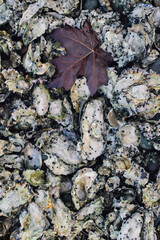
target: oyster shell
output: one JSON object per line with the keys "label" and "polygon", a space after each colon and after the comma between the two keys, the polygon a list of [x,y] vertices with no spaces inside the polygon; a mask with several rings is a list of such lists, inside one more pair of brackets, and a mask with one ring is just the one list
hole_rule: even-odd
{"label": "oyster shell", "polygon": [[73,108],[77,111],[75,112],[80,112],[82,108],[84,103],[87,101],[91,94],[88,86],[86,82],[87,79],[84,77],[76,79],[75,83],[73,85],[70,91],[71,100],[73,105]]}
{"label": "oyster shell", "polygon": [[22,170],[24,166],[24,156],[20,156],[16,154],[4,154],[4,155],[0,157],[0,166],[2,166],[10,169],[14,168],[12,169],[17,169]]}
{"label": "oyster shell", "polygon": [[144,189],[143,190],[143,201],[147,209],[148,208],[155,208],[159,206],[160,196],[158,191],[157,190],[157,189],[153,183],[148,183]]}
{"label": "oyster shell", "polygon": [[54,154],[65,163],[68,164],[75,165],[79,164],[82,160],[80,158],[79,154],[76,150],[76,147],[74,143],[68,139],[65,135],[61,134],[54,130],[50,130],[50,131],[42,133],[41,137],[37,140],[36,145],[39,148],[45,153],[46,152],[50,154]]}
{"label": "oyster shell", "polygon": [[143,238],[147,240],[153,240],[151,239],[158,240],[156,234],[154,223],[154,216],[153,212],[145,210],[143,211],[144,217],[144,223],[143,228],[141,232],[141,238]]}
{"label": "oyster shell", "polygon": [[104,207],[103,202],[104,204],[104,198],[102,197],[100,197],[96,199],[90,203],[85,205],[83,208],[78,211],[77,215],[77,219],[80,220],[88,220],[90,218],[96,219],[97,217],[98,216],[102,214]]}
{"label": "oyster shell", "polygon": [[123,67],[124,66],[129,62],[133,61],[137,61],[145,59],[150,53],[155,39],[155,28],[153,24],[149,21],[145,21],[137,24],[133,23],[132,26],[127,28],[127,31],[120,21],[115,23],[115,27],[114,25],[110,26],[106,26],[102,29],[103,35],[103,41],[102,48],[107,51],[111,53],[115,61],[118,63],[119,67]]}
{"label": "oyster shell", "polygon": [[34,196],[32,191],[28,184],[26,182],[22,183],[21,182],[19,183],[15,183],[14,187],[10,188],[5,194],[1,201],[0,202],[0,210],[5,213],[9,213],[13,211],[18,211],[19,207],[26,204],[26,203],[30,202],[33,197]]}
{"label": "oyster shell", "polygon": [[69,1],[63,0],[57,0],[56,2],[53,0],[48,0],[46,4],[47,7],[52,9],[57,12],[61,14],[71,14],[73,11],[77,9],[79,4],[79,0],[73,0]]}
{"label": "oyster shell", "polygon": [[45,33],[45,32],[48,27],[48,23],[45,18],[41,17],[43,18],[38,19],[40,18],[35,18],[31,19],[31,20],[27,26],[27,27],[23,35],[23,42],[26,46],[27,45]]}
{"label": "oyster shell", "polygon": [[[10,173],[12,172],[6,170],[5,168],[1,167],[0,168],[0,199],[2,199],[5,194],[8,190],[8,188],[10,188],[14,185],[14,181],[15,179],[15,181],[19,179],[20,179],[19,171],[18,170],[14,170],[14,173]],[[7,181],[7,185],[5,184]],[[14,179],[13,181],[13,177]]]}
{"label": "oyster shell", "polygon": [[45,151],[44,155],[46,160],[44,162],[46,165],[54,174],[59,175],[68,175],[74,172],[78,169],[78,166],[76,165],[71,164],[67,164],[63,161],[64,160],[60,158],[53,154],[47,154]]}
{"label": "oyster shell", "polygon": [[[142,72],[138,71],[131,69],[132,70],[125,71],[120,77],[116,83],[114,88],[113,91],[114,97],[113,95],[113,100],[111,100],[113,107],[117,113],[119,113],[125,117],[126,115],[129,116],[139,115],[146,119],[150,119],[154,117],[158,112],[159,114],[159,97],[157,96],[156,89],[159,84],[159,75],[152,72],[149,73],[141,71]],[[154,94],[152,91],[155,90]]]}
{"label": "oyster shell", "polygon": [[47,212],[49,218],[51,219],[53,218],[53,214],[55,203],[55,202],[51,195],[48,191],[44,190],[40,189],[42,190],[37,190],[37,194],[35,198],[36,202],[40,207],[42,210],[43,211]]}
{"label": "oyster shell", "polygon": [[59,99],[55,100],[52,100],[50,104],[49,113],[49,117],[55,120],[59,123],[63,125],[64,126],[69,126],[69,124],[71,128],[73,128],[72,123],[73,125],[73,115],[71,109],[70,103],[68,102],[67,98],[64,98],[64,100]]}
{"label": "oyster shell", "polygon": [[22,138],[18,135],[20,134],[16,134],[14,135],[10,135],[8,142],[7,140],[0,140],[0,145],[2,148],[0,152],[0,156],[1,156],[5,154],[12,153],[12,152],[17,153],[21,152],[21,151],[23,148],[26,141]]}
{"label": "oyster shell", "polygon": [[5,3],[3,3],[1,4],[0,2],[0,25],[4,24],[9,21],[12,15],[12,12]]}
{"label": "oyster shell", "polygon": [[20,20],[19,25],[21,25],[29,20],[37,13],[39,9],[43,8],[47,1],[48,0],[39,0],[39,1],[33,4],[30,4],[27,9],[23,14],[21,19]]}
{"label": "oyster shell", "polygon": [[21,227],[20,233],[18,234],[20,239],[31,239],[36,240],[40,238],[43,234],[44,230],[45,230],[47,221],[42,211],[38,205],[36,203],[32,202],[30,202],[27,211],[24,210],[21,214],[19,218],[20,219]]}
{"label": "oyster shell", "polygon": [[105,141],[104,137],[105,133],[105,128],[103,114],[103,103],[101,100],[95,99],[86,104],[83,115],[82,114],[81,127],[81,136],[81,155],[82,159],[93,160],[95,159],[102,154],[103,151],[105,146]]}
{"label": "oyster shell", "polygon": [[10,51],[14,50],[14,44],[12,40],[11,41],[11,36],[4,30],[2,31],[0,31],[0,35],[1,39],[0,44],[0,51],[6,54],[7,55],[9,55]]}
{"label": "oyster shell", "polygon": [[105,186],[105,190],[108,191],[112,191],[119,187],[120,183],[120,178],[117,176],[112,177],[108,178],[106,183]]}
{"label": "oyster shell", "polygon": [[133,126],[129,125],[125,125],[120,128],[119,129],[116,135],[120,140],[121,141],[123,146],[126,147],[134,146],[138,146],[140,142],[140,134],[138,134],[138,130]]}
{"label": "oyster shell", "polygon": [[[72,194],[72,199],[77,210],[81,208],[88,200],[93,198],[96,193],[96,190],[99,191],[100,185],[101,184],[97,184],[98,185],[99,185],[99,188],[96,186],[96,180],[97,178],[97,173],[90,168],[84,168],[81,170],[79,170],[73,178],[74,183],[73,186],[71,194]],[[91,189],[94,189],[94,195],[92,194],[93,190]]]}
{"label": "oyster shell", "polygon": [[102,240],[105,239],[100,237],[103,235],[103,231],[97,227],[97,226],[93,220],[88,220],[88,221],[84,223],[83,227],[88,233],[88,239],[90,240],[94,240],[94,239],[98,240]]}
{"label": "oyster shell", "polygon": [[141,185],[139,186],[144,186],[148,183],[149,179],[149,174],[143,169],[145,168],[140,167],[138,164],[134,163],[131,167],[126,170],[123,175],[126,179],[126,182],[132,185],[138,186]]}
{"label": "oyster shell", "polygon": [[43,116],[48,112],[50,97],[48,90],[42,85],[40,86],[35,88],[33,92],[33,103],[36,109],[36,111],[39,116]]}
{"label": "oyster shell", "polygon": [[44,172],[43,171],[38,169],[39,170],[34,171],[36,170],[29,170],[23,171],[23,173],[24,179],[32,185],[35,186],[40,186],[44,184],[45,182],[44,176]]}
{"label": "oyster shell", "polygon": [[17,127],[15,128],[26,129],[33,129],[33,131],[38,124],[35,120],[37,115],[36,111],[30,107],[29,108],[23,107],[25,108],[18,108],[13,111],[10,118],[8,122],[8,127],[13,126]]}
{"label": "oyster shell", "polygon": [[77,221],[74,219],[74,215],[72,213],[64,204],[60,199],[57,199],[55,203],[54,210],[55,210],[55,214],[52,220],[52,221],[54,225],[54,231],[56,231],[57,232],[59,236],[64,236],[71,239],[74,239],[78,233],[82,230],[83,222],[81,221]]}
{"label": "oyster shell", "polygon": [[142,62],[142,67],[145,68],[149,66],[151,64],[155,62],[159,55],[159,52],[157,50],[153,49],[154,50],[151,50],[150,54],[140,62]]}
{"label": "oyster shell", "polygon": [[49,229],[45,231],[44,232],[42,239],[43,240],[54,240],[56,237],[56,233],[53,229]]}
{"label": "oyster shell", "polygon": [[131,218],[127,219],[127,221],[123,223],[120,231],[117,237],[117,240],[121,240],[121,239],[125,240],[135,238],[138,240],[140,240],[141,236],[140,233],[141,235],[141,230],[143,225],[143,221],[142,214],[138,212],[134,213],[136,214],[133,214]]}
{"label": "oyster shell", "polygon": [[3,77],[7,80],[5,82],[8,87],[9,91],[11,91],[19,93],[23,93],[27,91],[28,89],[29,91],[29,83],[26,81],[25,81],[23,77],[21,77],[19,73],[14,69],[7,69],[9,70],[4,69],[2,72]]}
{"label": "oyster shell", "polygon": [[23,150],[24,156],[25,158],[24,163],[26,168],[29,169],[40,169],[42,165],[42,159],[41,152],[37,149],[30,143],[27,143],[24,149]]}
{"label": "oyster shell", "polygon": [[99,0],[100,4],[106,9],[108,9],[111,5],[114,10],[123,14],[127,14],[139,3],[149,3],[149,1],[145,0],[139,1],[141,0],[123,0],[119,2],[118,0]]}

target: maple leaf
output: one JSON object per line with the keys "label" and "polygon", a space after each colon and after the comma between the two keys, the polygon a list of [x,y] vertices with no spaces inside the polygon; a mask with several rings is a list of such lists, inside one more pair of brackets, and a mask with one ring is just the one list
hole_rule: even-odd
{"label": "maple leaf", "polygon": [[61,28],[54,30],[51,36],[56,40],[60,42],[66,49],[66,55],[61,57],[55,58],[52,63],[56,66],[58,72],[53,79],[49,84],[49,87],[53,87],[58,88],[63,87],[67,90],[69,90],[78,76],[85,76],[87,79],[87,85],[88,85],[92,95],[94,94],[101,85],[107,85],[108,81],[107,72],[107,68],[108,64],[112,61],[111,55],[100,48],[100,41],[97,37],[97,33],[92,30],[90,23],[86,21],[82,29],[79,30],[75,28],[71,27],[67,25],[63,28]]}

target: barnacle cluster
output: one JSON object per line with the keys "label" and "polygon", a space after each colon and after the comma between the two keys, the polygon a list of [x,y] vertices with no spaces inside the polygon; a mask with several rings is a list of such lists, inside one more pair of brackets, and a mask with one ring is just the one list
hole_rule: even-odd
{"label": "barnacle cluster", "polygon": [[[62,239],[79,240],[156,240],[160,239],[160,92],[160,75],[149,68],[159,58],[160,50],[160,7],[158,1],[144,0],[95,0],[93,10],[87,8],[87,1],[73,0],[28,0],[24,1],[14,0],[0,0],[0,239],[7,240],[58,240]],[[52,31],[67,24],[73,27],[81,28],[87,18],[103,43],[101,47],[112,54],[114,61],[113,66],[107,69],[109,82],[107,86],[101,86],[92,98],[85,76],[78,76],[70,91],[62,89],[48,89],[47,84],[56,71],[51,62],[54,57],[64,56],[67,50],[49,36]]]}

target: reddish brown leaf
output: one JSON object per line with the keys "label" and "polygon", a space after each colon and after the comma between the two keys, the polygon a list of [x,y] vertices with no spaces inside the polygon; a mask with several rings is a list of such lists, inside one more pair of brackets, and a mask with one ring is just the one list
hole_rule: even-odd
{"label": "reddish brown leaf", "polygon": [[52,63],[56,66],[58,72],[52,81],[50,82],[49,87],[53,87],[57,88],[64,87],[67,91],[71,88],[78,75],[85,76],[87,79],[87,83],[92,94],[92,96],[101,85],[107,85],[108,81],[107,74],[107,70],[106,68],[112,60],[112,58],[110,54],[106,52],[99,48],[100,44],[100,40],[98,40],[96,32],[93,31],[91,26],[89,22],[85,22],[84,27],[79,30],[75,28],[68,26],[68,25],[63,28],[56,29],[52,34],[53,38],[58,41],[66,48],[67,54],[64,56],[54,59]]}

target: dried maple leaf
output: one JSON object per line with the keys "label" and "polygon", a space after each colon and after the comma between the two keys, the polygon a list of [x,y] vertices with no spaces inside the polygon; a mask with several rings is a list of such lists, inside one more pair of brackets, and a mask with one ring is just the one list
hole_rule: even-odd
{"label": "dried maple leaf", "polygon": [[67,91],[71,88],[78,75],[85,76],[87,79],[87,83],[92,95],[95,93],[98,88],[102,85],[107,85],[108,81],[107,72],[107,68],[108,64],[113,60],[110,54],[104,51],[100,47],[100,40],[98,40],[96,32],[93,31],[91,26],[89,22],[85,22],[84,27],[79,30],[75,28],[68,26],[54,30],[51,36],[56,40],[60,42],[66,49],[66,55],[58,58],[55,58],[52,63],[56,66],[58,72],[52,81],[50,82],[49,87],[53,87],[57,88],[64,87]]}

